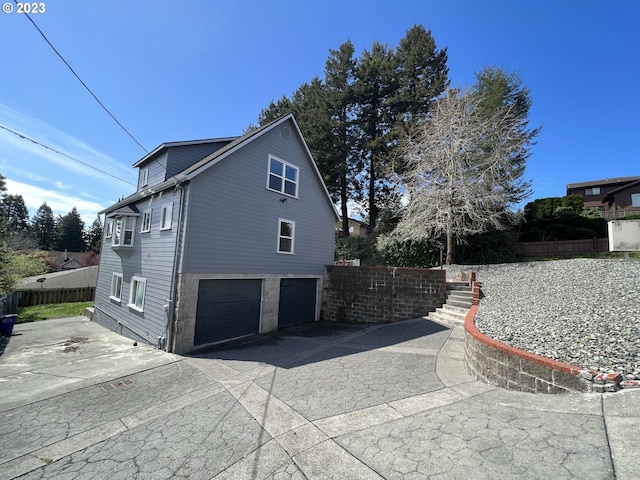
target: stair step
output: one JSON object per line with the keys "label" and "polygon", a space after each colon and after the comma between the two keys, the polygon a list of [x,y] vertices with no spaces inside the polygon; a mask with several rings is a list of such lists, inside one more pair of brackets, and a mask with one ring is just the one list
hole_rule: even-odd
{"label": "stair step", "polygon": [[430,320],[447,325],[454,326],[462,326],[464,323],[464,318],[457,316],[452,316],[437,310],[434,312],[430,312],[427,317]]}
{"label": "stair step", "polygon": [[444,304],[443,303],[442,310],[448,313],[460,315],[465,316],[468,312],[470,307],[465,307],[451,304],[448,302]]}
{"label": "stair step", "polygon": [[447,294],[447,298],[453,297],[462,299],[463,298],[473,298],[473,292],[471,291],[466,291],[454,290],[452,291],[448,291]]}
{"label": "stair step", "polygon": [[469,283],[470,282],[452,281],[447,281],[446,286],[447,290],[466,291],[471,291],[471,287]]}
{"label": "stair step", "polygon": [[471,298],[467,299],[460,299],[448,297],[446,305],[449,305],[453,307],[457,307],[466,309],[467,311],[472,305],[472,300]]}

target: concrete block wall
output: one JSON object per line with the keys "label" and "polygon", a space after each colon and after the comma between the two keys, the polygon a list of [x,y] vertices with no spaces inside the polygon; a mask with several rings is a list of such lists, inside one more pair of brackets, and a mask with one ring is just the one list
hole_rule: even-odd
{"label": "concrete block wall", "polygon": [[465,363],[470,373],[476,377],[494,385],[507,389],[535,393],[558,393],[587,392],[592,391],[592,383],[581,376],[581,370],[576,367],[512,347],[497,341],[483,334],[475,327],[474,320],[478,307],[475,303],[469,311],[465,320]]}
{"label": "concrete block wall", "polygon": [[425,315],[443,305],[446,298],[446,271],[438,269],[400,268],[390,267],[367,267],[330,265],[325,267],[322,309],[322,318],[329,321],[378,323],[391,322]]}

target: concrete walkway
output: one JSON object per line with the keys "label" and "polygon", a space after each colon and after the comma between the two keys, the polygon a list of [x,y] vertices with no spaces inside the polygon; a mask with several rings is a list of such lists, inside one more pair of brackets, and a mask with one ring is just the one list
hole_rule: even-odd
{"label": "concrete walkway", "polygon": [[467,375],[463,363],[464,334],[460,327],[454,329],[423,319],[380,325],[349,325],[318,323],[289,329],[274,337],[262,337],[251,343],[229,345],[196,356],[180,357],[137,345],[81,317],[18,325],[9,341],[1,344],[0,369],[0,478],[211,479],[549,479],[638,479],[637,456],[640,446],[640,391],[562,396],[527,394],[507,391],[476,381]]}

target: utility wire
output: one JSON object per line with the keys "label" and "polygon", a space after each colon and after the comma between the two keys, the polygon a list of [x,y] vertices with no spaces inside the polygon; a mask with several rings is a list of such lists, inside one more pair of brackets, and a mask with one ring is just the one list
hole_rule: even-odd
{"label": "utility wire", "polygon": [[[69,69],[72,73],[97,102],[108,114],[135,143],[147,153],[149,153],[147,149],[129,132],[111,112],[98,98],[79,76],[65,59],[58,51],[48,39],[46,36],[36,24],[28,13],[24,14],[37,30],[46,42]],[[14,0],[17,6],[17,0]]]}
{"label": "utility wire", "polygon": [[46,145],[0,124],[0,128],[5,130],[21,138],[29,141],[46,149],[50,150],[54,152],[95,170],[101,173],[123,182],[133,186],[137,188],[137,185],[100,169],[80,160]]}

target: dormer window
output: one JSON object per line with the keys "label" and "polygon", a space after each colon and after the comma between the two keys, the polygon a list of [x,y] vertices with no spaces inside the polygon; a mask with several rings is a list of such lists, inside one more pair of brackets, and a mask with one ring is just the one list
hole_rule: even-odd
{"label": "dormer window", "polygon": [[147,185],[148,184],[149,172],[148,167],[145,167],[140,170],[140,186],[143,187]]}

